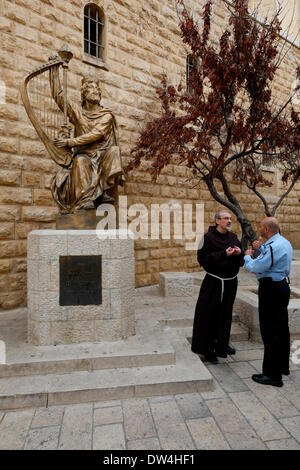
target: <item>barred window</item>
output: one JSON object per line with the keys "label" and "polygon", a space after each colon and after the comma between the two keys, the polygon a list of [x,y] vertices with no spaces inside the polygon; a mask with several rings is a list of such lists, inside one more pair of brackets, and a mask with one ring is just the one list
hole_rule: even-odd
{"label": "barred window", "polygon": [[193,92],[193,90],[190,84],[191,72],[191,70],[196,68],[196,61],[195,57],[191,55],[187,55],[186,62],[186,90],[187,92],[192,94]]}
{"label": "barred window", "polygon": [[104,52],[104,15],[101,9],[97,6],[93,4],[87,4],[84,9],[84,52],[89,55],[99,59],[103,60]]}

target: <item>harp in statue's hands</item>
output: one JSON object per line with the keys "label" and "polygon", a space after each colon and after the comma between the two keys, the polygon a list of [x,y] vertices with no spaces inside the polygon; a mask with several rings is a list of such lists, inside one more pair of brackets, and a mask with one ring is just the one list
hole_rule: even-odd
{"label": "harp in statue's hands", "polygon": [[[55,139],[59,137],[69,138],[71,129],[68,124],[67,109],[67,74],[68,64],[73,56],[67,45],[63,45],[57,56],[51,57],[47,63],[38,67],[26,75],[20,87],[22,100],[28,116],[36,131],[46,148],[51,158],[61,167],[67,167],[72,163],[73,156],[72,152],[70,148],[61,148],[55,145]],[[61,87],[59,77],[61,71],[63,76],[63,87]],[[63,100],[58,101],[58,94],[62,94]],[[62,106],[59,105],[62,101]]]}

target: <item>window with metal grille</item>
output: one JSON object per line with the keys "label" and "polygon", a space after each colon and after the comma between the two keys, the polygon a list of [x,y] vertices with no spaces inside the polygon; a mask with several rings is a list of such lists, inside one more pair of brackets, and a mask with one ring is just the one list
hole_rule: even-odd
{"label": "window with metal grille", "polygon": [[192,94],[193,92],[193,90],[190,83],[191,74],[191,70],[196,68],[196,61],[195,57],[191,55],[187,55],[186,62],[186,90],[187,92]]}
{"label": "window with metal grille", "polygon": [[104,17],[103,13],[99,7],[93,4],[87,4],[84,9],[84,52],[89,55],[103,60],[104,45],[103,43]]}

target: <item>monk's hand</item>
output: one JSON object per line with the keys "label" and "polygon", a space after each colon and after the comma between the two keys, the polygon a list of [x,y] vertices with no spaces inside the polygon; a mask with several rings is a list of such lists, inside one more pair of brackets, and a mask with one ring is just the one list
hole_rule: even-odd
{"label": "monk's hand", "polygon": [[230,247],[229,246],[226,250],[226,255],[229,256],[233,255],[234,253],[234,248]]}
{"label": "monk's hand", "polygon": [[254,241],[252,244],[253,249],[255,250],[259,250],[260,246],[261,248],[262,242],[262,237],[259,237],[259,239]]}
{"label": "monk's hand", "polygon": [[248,255],[253,256],[254,250],[251,248],[249,248],[245,253],[245,255]]}
{"label": "monk's hand", "polygon": [[70,146],[68,144],[68,139],[59,138],[55,138],[54,140],[54,144],[58,147],[66,147]]}
{"label": "monk's hand", "polygon": [[234,250],[233,254],[235,255],[239,255],[241,254],[241,250],[238,246],[234,246],[233,249]]}

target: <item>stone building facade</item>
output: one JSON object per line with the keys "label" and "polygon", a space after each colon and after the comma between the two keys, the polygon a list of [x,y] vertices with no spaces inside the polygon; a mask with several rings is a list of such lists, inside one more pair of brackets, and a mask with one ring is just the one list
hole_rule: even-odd
{"label": "stone building facade", "polygon": [[[55,228],[55,217],[58,210],[52,199],[50,188],[51,180],[57,169],[56,165],[49,157],[27,117],[20,98],[19,85],[24,73],[43,63],[66,42],[75,56],[70,63],[69,92],[72,99],[80,100],[80,80],[83,73],[90,72],[97,73],[102,83],[103,103],[113,110],[118,120],[123,161],[127,162],[140,129],[150,116],[155,116],[159,109],[154,87],[159,83],[162,73],[166,72],[172,83],[176,84],[185,80],[187,50],[181,42],[174,0],[95,0],[91,2],[83,0],[2,0],[0,11],[0,77],[1,81],[0,110],[0,312],[26,305],[26,241],[28,233],[34,229]],[[187,182],[188,168],[170,165],[163,171],[156,184],[152,183],[145,164],[138,171],[132,172],[120,193],[127,196],[129,205],[136,202],[143,203],[147,208],[152,203],[160,204],[174,199],[181,204],[201,202],[205,204],[205,228],[212,223],[214,213],[219,207],[212,199],[205,187],[195,189],[192,182]],[[159,271],[198,271],[195,251],[185,251],[183,240],[154,240],[136,240],[135,246],[136,286],[158,283]],[[103,24],[103,50],[101,60],[86,53],[83,44],[84,30],[84,7],[90,3],[99,7]],[[300,249],[300,181],[277,213],[284,234],[291,240],[296,248]],[[275,89],[279,99],[283,99],[290,93],[295,77],[295,69],[300,57],[299,42],[295,42],[287,54],[276,80]],[[250,220],[256,226],[263,213],[262,207],[256,198],[237,182],[231,182]],[[214,10],[214,27],[218,32],[222,29],[227,12],[225,0],[216,0]],[[269,169],[274,185],[268,191],[271,199],[280,193],[282,185],[278,172]],[[300,13],[298,8],[288,38],[282,38],[283,43],[289,43],[299,28]],[[186,5],[192,8],[196,17],[201,13],[203,0],[187,0]],[[267,0],[261,3],[269,8],[273,0]],[[234,229],[238,231],[239,227],[235,224]],[[296,8],[299,2],[295,0]]]}

